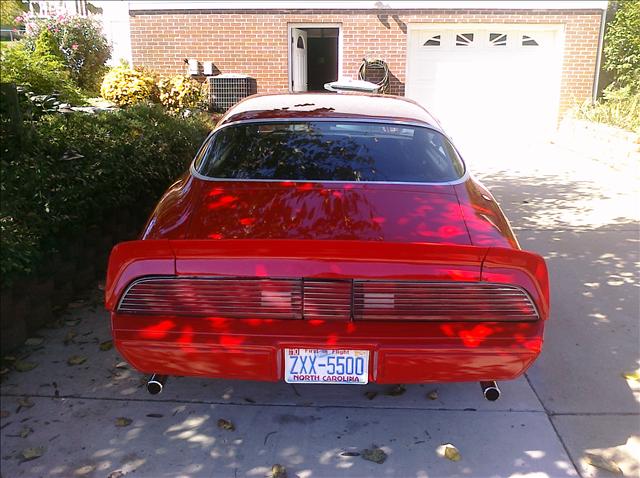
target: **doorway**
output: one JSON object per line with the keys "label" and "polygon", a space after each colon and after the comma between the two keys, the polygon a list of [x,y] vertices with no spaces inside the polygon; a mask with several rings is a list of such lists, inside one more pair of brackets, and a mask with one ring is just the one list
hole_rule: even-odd
{"label": "doorway", "polygon": [[296,92],[315,91],[326,91],[323,84],[338,80],[341,67],[341,52],[340,27],[332,25],[306,25],[289,25],[289,32],[290,39],[289,46],[289,67],[290,91]]}

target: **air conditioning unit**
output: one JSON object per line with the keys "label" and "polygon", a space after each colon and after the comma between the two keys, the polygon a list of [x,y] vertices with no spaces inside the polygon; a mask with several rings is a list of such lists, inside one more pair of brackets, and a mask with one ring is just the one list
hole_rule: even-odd
{"label": "air conditioning unit", "polygon": [[209,101],[211,109],[218,111],[225,111],[239,101],[257,92],[256,79],[242,74],[221,74],[207,78],[209,81]]}

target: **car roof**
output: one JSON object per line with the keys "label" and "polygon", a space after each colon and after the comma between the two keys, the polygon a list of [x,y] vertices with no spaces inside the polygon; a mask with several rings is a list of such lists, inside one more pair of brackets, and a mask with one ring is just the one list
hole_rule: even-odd
{"label": "car roof", "polygon": [[271,94],[255,95],[247,98],[232,107],[222,118],[218,124],[219,127],[229,123],[250,120],[335,118],[357,120],[385,120],[401,122],[419,123],[440,130],[440,124],[427,110],[417,103],[407,98],[387,95],[352,93],[295,93],[291,94]]}

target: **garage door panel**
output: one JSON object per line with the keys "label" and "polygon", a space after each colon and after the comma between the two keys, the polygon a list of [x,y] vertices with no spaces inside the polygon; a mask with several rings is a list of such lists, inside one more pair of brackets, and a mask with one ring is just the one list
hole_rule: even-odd
{"label": "garage door panel", "polygon": [[518,25],[458,25],[446,27],[411,27],[408,39],[407,95],[421,103],[439,119],[447,131],[458,142],[469,143],[502,140],[505,135],[516,140],[525,137],[529,139],[548,133],[556,126],[560,82],[559,31],[557,26],[550,26],[547,31],[540,27],[528,30]]}

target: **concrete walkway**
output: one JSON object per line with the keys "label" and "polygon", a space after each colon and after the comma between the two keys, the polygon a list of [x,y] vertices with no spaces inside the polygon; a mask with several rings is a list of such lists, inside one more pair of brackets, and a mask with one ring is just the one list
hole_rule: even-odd
{"label": "concrete walkway", "polygon": [[[493,404],[482,399],[478,383],[408,386],[404,395],[390,396],[384,386],[300,386],[171,378],[165,393],[155,398],[145,394],[140,375],[125,365],[113,350],[101,351],[98,344],[110,338],[107,315],[90,301],[66,314],[60,328],[42,330],[43,343],[25,347],[24,361],[39,364],[29,372],[10,371],[2,381],[1,462],[2,477],[265,477],[275,463],[285,466],[289,478],[352,477],[604,477],[617,475],[603,469],[619,467],[625,476],[640,476],[640,383],[622,376],[639,368],[638,209],[640,205],[638,167],[578,155],[551,145],[542,145],[514,155],[485,153],[468,161],[505,208],[524,248],[542,253],[548,260],[552,281],[552,317],[548,325],[544,353],[525,378],[502,384],[503,397]],[[382,465],[364,459],[361,454],[377,445],[388,455]],[[459,462],[443,457],[443,444],[453,444],[460,453]],[[232,421],[235,431],[218,427],[219,418]],[[67,365],[71,356],[87,358],[81,365]],[[371,401],[363,392],[378,391]]]}

